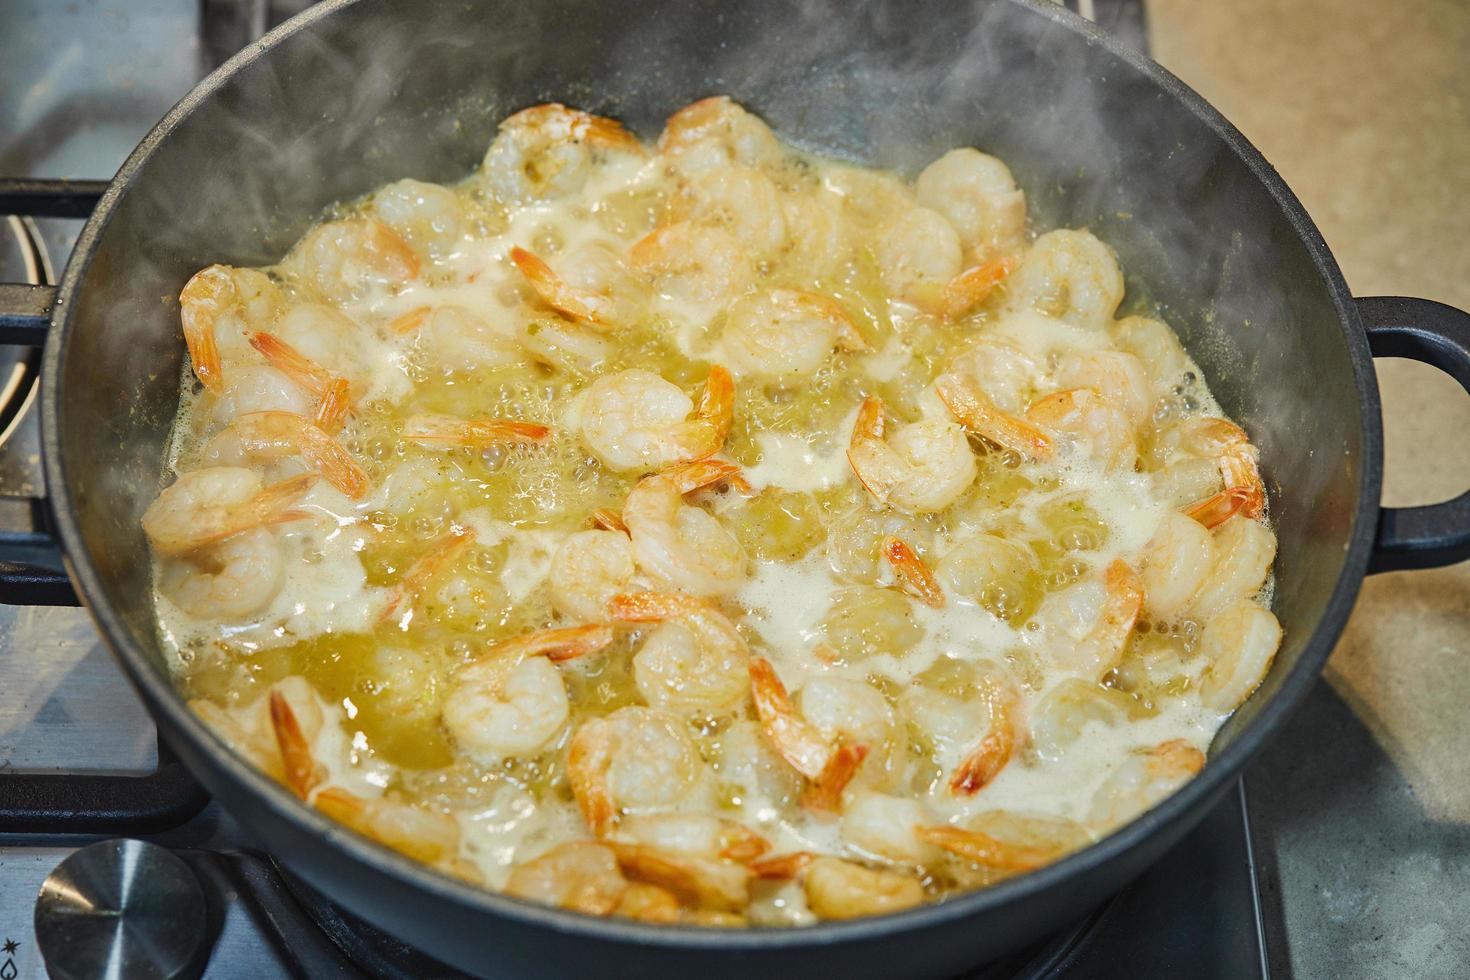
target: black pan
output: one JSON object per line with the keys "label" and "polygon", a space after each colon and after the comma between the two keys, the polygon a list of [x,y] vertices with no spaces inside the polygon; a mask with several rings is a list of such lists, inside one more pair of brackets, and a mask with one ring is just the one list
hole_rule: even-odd
{"label": "black pan", "polygon": [[[1062,926],[1119,889],[1198,822],[1311,687],[1345,622],[1365,571],[1443,564],[1470,556],[1470,495],[1429,508],[1380,510],[1382,447],[1373,355],[1405,356],[1436,364],[1470,387],[1470,315],[1422,299],[1353,299],[1313,223],[1270,166],[1219,114],[1175,78],[1058,7],[1025,3],[664,0],[594,5],[568,0],[406,3],[340,0],[319,5],[245,50],[187,95],[126,161],[80,237],[51,312],[43,380],[44,455],[54,521],[72,580],[178,756],[282,864],[355,913],[453,965],[485,975],[739,975],[946,976]],[[669,111],[710,93],[728,93],[807,145],[910,172],[952,145],[978,145],[1006,159],[1027,189],[1035,226],[1089,226],[1120,253],[1134,299],[1155,304],[1178,330],[1226,409],[1258,443],[1279,533],[1275,606],[1286,640],[1265,683],[1218,735],[1203,774],[1158,808],[1101,842],[1050,867],[968,896],[887,917],[788,931],[648,927],[529,906],[442,877],[323,819],[225,748],[185,707],[166,676],[153,628],[148,559],[138,515],[159,490],[165,438],[177,403],[182,350],[175,297],[189,275],[207,262],[272,263],[329,204],[404,176],[452,182],[475,167],[502,116],[552,98],[620,117],[651,135]],[[8,292],[11,305],[44,305],[47,294]]]}

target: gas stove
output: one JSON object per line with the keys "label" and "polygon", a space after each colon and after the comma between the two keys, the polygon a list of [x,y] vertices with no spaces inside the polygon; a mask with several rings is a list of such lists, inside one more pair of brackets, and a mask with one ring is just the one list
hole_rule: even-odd
{"label": "gas stove", "polygon": [[[204,794],[168,752],[83,611],[63,605],[0,605],[0,980],[57,977],[453,977],[454,971],[349,916],[252,848],[250,836]],[[0,216],[0,282],[53,282],[102,183],[36,178],[110,175],[139,138],[198,77],[305,3],[156,0],[54,4],[41,0],[9,0],[0,20]],[[1237,786],[1194,834],[1127,890],[1067,930],[1003,962],[975,966],[973,978],[1267,977],[1267,944],[1244,786]],[[15,560],[60,569],[47,540],[34,401],[38,356],[37,339],[1,332],[0,373],[0,547]],[[1142,0],[1073,0],[1072,7],[1140,48],[1145,42]],[[12,602],[65,599],[64,583],[42,579],[1,595]]]}

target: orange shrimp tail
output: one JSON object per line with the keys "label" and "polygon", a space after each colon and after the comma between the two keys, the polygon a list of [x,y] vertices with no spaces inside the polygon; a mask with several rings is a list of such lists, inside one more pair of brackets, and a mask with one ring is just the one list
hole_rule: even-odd
{"label": "orange shrimp tail", "polygon": [[284,374],[309,394],[319,397],[323,396],[336,379],[332,374],[285,341],[274,335],[261,331],[250,333],[248,338],[250,345],[265,358],[272,367]]}
{"label": "orange shrimp tail", "polygon": [[740,474],[740,467],[736,464],[722,460],[703,459],[675,465],[664,471],[660,476],[670,478],[679,492],[685,494],[710,487],[718,483],[731,480]]}
{"label": "orange shrimp tail", "polygon": [[806,789],[801,798],[804,808],[821,813],[835,813],[840,812],[843,792],[869,753],[868,746],[861,744],[844,744],[839,745],[831,754],[824,768]]}
{"label": "orange shrimp tail", "polygon": [[1031,460],[1044,460],[1053,456],[1054,448],[1050,436],[1028,421],[1000,410],[980,390],[978,383],[973,378],[950,373],[939,376],[934,383],[936,393],[957,420],[968,430]]}
{"label": "orange shrimp tail", "polygon": [[685,615],[698,610],[709,608],[708,604],[698,597],[685,593],[649,592],[617,594],[608,601],[608,611],[613,619],[624,622],[656,622]]}
{"label": "orange shrimp tail", "polygon": [[589,516],[589,524],[592,528],[620,532],[625,534],[629,533],[626,524],[617,512],[607,508],[598,508]]}
{"label": "orange shrimp tail", "polygon": [[1020,264],[1014,256],[1002,256],[963,271],[943,287],[938,298],[935,311],[946,319],[957,319],[972,310],[991,295],[994,291],[1015,269]]}
{"label": "orange shrimp tail", "polygon": [[206,389],[217,395],[222,393],[224,386],[221,361],[215,334],[215,312],[227,297],[236,293],[228,268],[217,264],[199,271],[190,278],[180,293],[182,331],[195,375]]}
{"label": "orange shrimp tail", "polygon": [[437,539],[424,554],[418,557],[406,571],[377,620],[380,624],[391,618],[405,599],[412,599],[418,596],[435,576],[463,553],[476,540],[476,534],[471,528],[453,530]]}
{"label": "orange shrimp tail", "polygon": [[327,434],[334,435],[342,429],[349,410],[350,384],[345,378],[336,378],[321,395],[313,419],[313,424]]}
{"label": "orange shrimp tail", "polygon": [[918,827],[915,832],[922,839],[964,859],[984,866],[1002,870],[1027,871],[1045,866],[1060,856],[1062,849],[1058,847],[1043,847],[1023,845],[1003,841],[981,832],[948,825]]}
{"label": "orange shrimp tail", "polygon": [[745,825],[735,821],[725,821],[722,828],[722,842],[720,856],[726,859],[749,865],[771,849],[771,844],[767,839]]}
{"label": "orange shrimp tail", "polygon": [[733,423],[735,396],[734,380],[729,370],[720,365],[713,365],[705,382],[695,409],[695,418],[708,429],[708,441],[700,451],[700,458],[707,457],[720,451],[723,447]]}
{"label": "orange shrimp tail", "polygon": [[750,863],[749,868],[756,877],[767,879],[793,879],[799,877],[816,857],[810,852],[798,851],[770,857]]}
{"label": "orange shrimp tail", "polygon": [[595,719],[582,725],[574,734],[568,746],[567,761],[567,776],[576,802],[585,822],[596,837],[605,838],[614,828],[618,813],[606,786],[606,772],[610,763],[608,739],[602,736],[601,726],[605,723]]}
{"label": "orange shrimp tail", "polygon": [[509,655],[532,656],[543,655],[553,662],[563,662],[602,650],[613,642],[615,635],[613,627],[607,624],[589,624],[580,626],[544,629],[492,645],[484,652],[485,659]]}
{"label": "orange shrimp tail", "polygon": [[1183,509],[1182,513],[1209,529],[1213,530],[1223,524],[1236,514],[1242,512],[1247,506],[1250,495],[1246,488],[1232,487],[1197,502]]}
{"label": "orange shrimp tail", "polygon": [[300,798],[305,800],[324,777],[323,771],[312,756],[308,742],[292,709],[282,692],[273,689],[269,696],[269,712],[282,762],[286,785]]}
{"label": "orange shrimp tail", "polygon": [[988,680],[987,705],[989,717],[989,729],[976,748],[963,759],[952,775],[949,784],[951,791],[959,795],[971,796],[977,793],[996,778],[1014,756],[1017,745],[1017,727],[1014,716],[1019,700],[1017,692],[1007,681],[993,677]]}
{"label": "orange shrimp tail", "polygon": [[551,436],[551,430],[545,425],[505,419],[460,419],[442,416],[425,415],[408,418],[404,424],[403,437],[426,446],[449,446],[481,448],[504,444],[519,445],[531,445],[544,442]]}
{"label": "orange shrimp tail", "polygon": [[508,254],[511,260],[531,288],[546,305],[571,318],[603,330],[609,329],[612,325],[606,321],[583,295],[563,281],[548,264],[533,253],[519,247],[513,247]]}
{"label": "orange shrimp tail", "polygon": [[417,279],[421,268],[419,257],[408,242],[388,225],[380,221],[368,221],[367,226],[367,237],[365,241],[368,253],[376,270],[391,280],[400,282]]}
{"label": "orange shrimp tail", "polygon": [[946,603],[945,595],[934,575],[907,543],[894,536],[887,536],[882,543],[882,551],[893,567],[904,592],[933,608],[943,608]]}
{"label": "orange shrimp tail", "polygon": [[893,486],[880,483],[872,474],[866,475],[859,458],[874,448],[871,444],[882,441],[885,425],[882,402],[877,397],[869,396],[860,404],[846,454],[851,471],[867,492],[880,502],[886,502]]}
{"label": "orange shrimp tail", "polygon": [[809,779],[817,780],[826,769],[830,754],[827,743],[814,728],[798,716],[787,692],[770,662],[764,658],[752,657],[749,664],[752,697],[757,714],[768,740],[780,756],[798,772]]}
{"label": "orange shrimp tail", "polygon": [[314,473],[301,473],[264,487],[252,500],[249,509],[250,525],[274,524],[299,519],[309,515],[288,509],[316,484],[319,477]]}
{"label": "orange shrimp tail", "polygon": [[388,323],[387,330],[391,333],[397,335],[407,334],[418,330],[427,320],[433,311],[431,306],[420,306],[403,313]]}

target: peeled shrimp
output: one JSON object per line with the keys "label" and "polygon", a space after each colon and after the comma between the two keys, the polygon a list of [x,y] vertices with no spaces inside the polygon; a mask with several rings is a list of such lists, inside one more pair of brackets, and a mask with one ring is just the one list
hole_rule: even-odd
{"label": "peeled shrimp", "polygon": [[252,343],[271,363],[316,395],[335,377],[347,378],[359,391],[368,389],[371,378],[363,353],[363,330],[352,320],[333,306],[316,303],[294,305],[279,318],[270,336],[288,345],[301,363],[317,367],[320,373],[314,372],[310,378],[305,377],[306,371],[293,370],[290,363],[278,363],[254,344],[254,338],[263,332],[251,335]]}
{"label": "peeled shrimp", "polygon": [[631,247],[629,255],[633,268],[649,280],[657,291],[671,298],[697,304],[727,302],[745,290],[754,279],[755,270],[750,256],[738,239],[722,228],[695,224],[691,222],[676,222],[655,229]]}
{"label": "peeled shrimp", "polygon": [[1002,285],[1019,264],[1012,256],[1000,256],[963,270],[945,284],[940,290],[936,299],[923,302],[927,308],[948,320],[956,320],[969,313],[987,299]]}
{"label": "peeled shrimp", "polygon": [[631,324],[641,316],[646,307],[646,296],[643,288],[608,245],[589,243],[579,247],[559,260],[560,275],[533,253],[518,247],[510,250],[510,259],[541,301],[567,317],[603,330]]}
{"label": "peeled shrimp", "polygon": [[[843,793],[870,752],[869,746],[854,739],[876,734],[881,741],[888,733],[890,718],[880,718],[873,724],[873,706],[865,703],[864,692],[878,693],[862,684],[815,678],[803,690],[804,704],[811,703],[808,710],[798,711],[771,664],[763,658],[750,659],[750,683],[756,711],[766,738],[776,751],[791,767],[811,781],[801,800],[808,809],[831,812],[840,809]],[[879,695],[880,711],[887,713]],[[810,721],[805,715],[810,711],[815,716]]]}
{"label": "peeled shrimp", "polygon": [[1107,326],[1122,299],[1124,288],[1122,273],[1111,249],[1087,231],[1065,229],[1049,232],[1036,239],[1007,283],[1006,309],[1015,310],[1030,309],[1081,327],[1100,330]]}
{"label": "peeled shrimp", "polygon": [[821,280],[831,277],[844,267],[851,255],[852,244],[842,209],[842,199],[827,189],[820,188],[810,193],[784,195],[782,204],[788,236],[788,261],[791,266],[802,270],[814,279]]}
{"label": "peeled shrimp", "polygon": [[273,368],[285,375],[316,399],[317,409],[313,419],[318,428],[330,433],[338,430],[349,406],[351,386],[348,379],[336,376],[278,337],[264,332],[256,332],[249,337],[250,345],[261,354]]}
{"label": "peeled shrimp", "polygon": [[479,757],[489,759],[533,755],[547,747],[560,732],[570,716],[570,705],[560,670],[545,657],[517,655],[487,655],[456,670],[442,708],[444,725],[460,746]]}
{"label": "peeled shrimp", "polygon": [[1127,413],[1102,395],[1089,388],[1077,388],[1052,393],[1036,401],[1026,412],[1027,421],[1054,435],[1062,435],[1086,455],[1098,460],[1110,469],[1130,470],[1137,460],[1137,432]]}
{"label": "peeled shrimp", "polygon": [[317,480],[316,474],[301,474],[265,487],[255,471],[236,467],[208,467],[182,474],[175,483],[164,489],[142,516],[142,526],[154,548],[163,555],[180,555],[215,543],[248,530],[305,516],[289,509]]}
{"label": "peeled shrimp", "polygon": [[370,479],[347,450],[308,419],[287,412],[259,412],[239,416],[231,428],[247,455],[269,459],[285,457],[297,457],[334,487],[350,499],[357,500],[365,496],[371,486]]}
{"label": "peeled shrimp", "polygon": [[1139,316],[1129,316],[1116,321],[1112,325],[1112,336],[1117,346],[1138,358],[1147,371],[1155,395],[1160,395],[1180,381],[1189,368],[1188,358],[1176,334],[1168,325],[1157,319]]}
{"label": "peeled shrimp", "polygon": [[1140,560],[1139,573],[1146,598],[1146,606],[1153,615],[1166,620],[1185,609],[1203,586],[1215,564],[1216,554],[1214,539],[1208,530],[1196,521],[1179,513],[1170,513],[1165,516],[1153,538],[1146,547]]}
{"label": "peeled shrimp", "polygon": [[311,289],[328,301],[337,302],[358,298],[372,287],[400,287],[417,278],[420,270],[420,259],[411,246],[387,224],[374,219],[352,218],[322,224],[311,231],[296,245],[286,262]]}
{"label": "peeled shrimp", "polygon": [[1085,727],[1091,723],[1110,728],[1126,724],[1131,717],[1129,696],[1119,691],[1077,678],[1068,678],[1055,686],[1038,702],[1029,719],[1030,743],[1039,756],[1048,761],[1059,759],[1083,735]]}
{"label": "peeled shrimp", "polygon": [[553,555],[547,579],[553,606],[565,616],[588,622],[599,621],[607,617],[607,602],[615,595],[626,590],[635,572],[634,554],[630,539],[625,532],[608,530],[586,530],[570,535]]}
{"label": "peeled shrimp", "polygon": [[602,717],[588,719],[576,730],[568,746],[567,773],[574,797],[588,826],[599,837],[607,836],[625,813],[652,813],[672,806],[689,795],[702,773],[702,764],[682,722],[659,710],[629,705]]}
{"label": "peeled shrimp", "polygon": [[923,513],[943,510],[956,500],[974,480],[977,468],[973,453],[960,427],[944,420],[928,419],[902,426],[886,438],[882,402],[871,396],[861,404],[846,454],[852,470],[867,491],[880,502],[910,513]]}
{"label": "peeled shrimp", "polygon": [[933,847],[917,834],[918,828],[931,820],[919,800],[864,790],[855,791],[843,811],[840,822],[840,832],[844,840],[868,853],[884,859],[918,865],[928,861],[933,855]]}
{"label": "peeled shrimp", "polygon": [[724,713],[743,703],[749,687],[749,651],[730,620],[707,600],[681,593],[644,593],[615,596],[608,605],[613,618],[625,622],[662,622],[661,626],[648,636],[633,657],[633,674],[638,690],[648,704],[675,714]]}
{"label": "peeled shrimp", "polygon": [[1028,871],[1050,864],[1068,852],[1080,848],[1091,840],[1087,829],[1073,821],[1056,816],[994,810],[977,814],[966,821],[966,826],[946,825],[920,827],[917,832],[922,839],[967,861],[1004,871]]}
{"label": "peeled shrimp", "polygon": [[1020,708],[1020,696],[1014,685],[993,671],[985,680],[985,698],[989,719],[987,731],[976,746],[964,758],[951,775],[948,785],[953,793],[972,797],[991,782],[1010,761],[1016,750],[1019,737],[1017,716]]}
{"label": "peeled shrimp", "polygon": [[708,170],[693,178],[686,190],[683,201],[676,203],[675,216],[700,225],[719,227],[727,231],[754,257],[767,256],[781,249],[786,241],[787,231],[780,193],[772,180],[759,170],[736,164]]}
{"label": "peeled shrimp", "polygon": [[1203,753],[1183,740],[1174,740],[1132,753],[1104,782],[1094,794],[1088,818],[1091,825],[1108,828],[1116,827],[1156,805],[1203,768],[1206,760]]}
{"label": "peeled shrimp", "polygon": [[1070,352],[1063,356],[1054,375],[1055,384],[1065,389],[1087,388],[1095,391],[1110,403],[1123,409],[1134,428],[1143,425],[1149,417],[1153,399],[1150,381],[1142,362],[1131,354],[1107,350],[1080,350]]}
{"label": "peeled shrimp", "polygon": [[592,915],[608,915],[616,908],[628,885],[619,868],[616,854],[607,846],[590,841],[571,841],[555,846],[537,857],[513,866],[503,891],[510,896]]}
{"label": "peeled shrimp", "polygon": [[881,547],[882,553],[892,566],[901,589],[918,600],[935,608],[942,608],[945,604],[945,595],[933,574],[908,544],[896,537],[891,535],[884,538]]}
{"label": "peeled shrimp", "polygon": [[631,369],[597,379],[580,394],[577,421],[584,445],[607,466],[618,471],[661,469],[670,464],[702,459],[722,449],[733,418],[734,384],[728,371],[717,365],[712,367],[696,404],[681,389],[649,370]]}
{"label": "peeled shrimp", "polygon": [[609,845],[617,856],[620,868],[627,877],[665,889],[683,902],[696,908],[733,912],[743,910],[749,902],[749,885],[752,874],[746,866],[738,862],[697,856],[682,852],[643,844],[614,841]]}
{"label": "peeled shrimp", "polygon": [[220,395],[224,390],[222,354],[242,350],[241,336],[245,330],[269,325],[279,314],[284,302],[283,294],[267,276],[254,270],[240,269],[217,264],[209,266],[192,276],[180,293],[181,317],[184,336],[195,374],[206,389]]}
{"label": "peeled shrimp", "polygon": [[1138,575],[1124,560],[1116,559],[1104,569],[1100,598],[1096,583],[1082,583],[1054,596],[1053,601],[1069,607],[1075,602],[1086,626],[1082,636],[1075,638],[1065,631],[1050,644],[1050,659],[1059,667],[1085,679],[1097,681],[1120,660],[1144,602],[1144,588]]}
{"label": "peeled shrimp", "polygon": [[398,334],[415,333],[415,349],[430,363],[446,370],[470,371],[514,365],[524,361],[524,353],[512,326],[497,318],[485,318],[460,305],[445,305],[417,307],[388,324],[388,332]]}
{"label": "peeled shrimp", "polygon": [[1200,652],[1209,663],[1199,683],[1200,700],[1208,707],[1222,712],[1235,710],[1263,680],[1281,643],[1282,633],[1280,624],[1271,612],[1251,600],[1239,600],[1209,620],[1200,637]]}
{"label": "peeled shrimp", "polygon": [[285,579],[285,563],[279,542],[269,530],[257,528],[231,536],[214,545],[179,558],[165,560],[159,567],[158,586],[160,592],[194,618],[226,621],[242,619],[267,607],[280,592]]}
{"label": "peeled shrimp", "polygon": [[659,155],[677,172],[690,176],[735,162],[751,166],[769,166],[779,162],[783,154],[775,137],[765,123],[727,97],[718,96],[697,101],[679,110],[668,119],[658,142]]}
{"label": "peeled shrimp", "polygon": [[915,878],[897,871],[871,868],[849,861],[827,856],[818,856],[811,859],[800,872],[808,907],[821,918],[841,920],[889,913],[920,905],[925,899],[924,886]]}
{"label": "peeled shrimp", "polygon": [[456,528],[438,539],[408,567],[398,584],[390,591],[388,600],[378,617],[380,623],[389,621],[406,600],[411,602],[422,594],[431,580],[458,558],[475,542],[475,532]]}
{"label": "peeled shrimp", "polygon": [[637,817],[628,817],[619,824],[618,838],[703,857],[749,863],[758,859],[771,848],[769,841],[744,824],[737,821],[699,813],[666,813]]}
{"label": "peeled shrimp", "polygon": [[1054,453],[1053,440],[1045,431],[1026,419],[1001,409],[987,395],[980,379],[961,371],[951,371],[935,379],[934,392],[964,428],[1002,447],[1032,460],[1049,459]]}
{"label": "peeled shrimp", "polygon": [[1261,523],[1242,516],[1237,516],[1228,520],[1215,532],[1214,539],[1216,559],[1208,575],[1189,607],[1189,614],[1202,622],[1207,622],[1241,599],[1252,597],[1261,589],[1270,573],[1275,556],[1277,543],[1275,534]]}
{"label": "peeled shrimp", "polygon": [[1002,160],[969,147],[950,150],[923,170],[914,183],[918,203],[943,215],[958,232],[963,245],[987,257],[1012,249],[1019,243],[1025,229],[1026,212],[1025,195],[1017,186],[1009,169]]}
{"label": "peeled shrimp", "polygon": [[464,239],[470,223],[463,201],[454,191],[439,185],[411,179],[402,179],[383,187],[372,196],[372,205],[378,216],[408,241],[435,257],[446,257],[453,254]]}
{"label": "peeled shrimp", "polygon": [[748,575],[747,559],[737,539],[714,515],[684,502],[683,495],[738,475],[738,468],[726,462],[710,460],[691,463],[642,479],[627,496],[622,516],[629,530],[637,566],[658,581],[674,589],[697,595],[726,595],[740,588]]}
{"label": "peeled shrimp", "polygon": [[865,350],[868,346],[843,308],[833,300],[816,293],[789,289],[777,289],[739,299],[727,310],[723,336],[723,351],[728,362],[737,373],[762,378],[794,380],[810,376],[818,370],[836,348],[852,351]]}
{"label": "peeled shrimp", "polygon": [[265,411],[282,411],[308,417],[313,417],[321,403],[295,380],[268,364],[256,363],[232,367],[225,381],[222,394],[215,402],[211,414],[213,421],[221,425],[227,425],[240,415]]}
{"label": "peeled shrimp", "polygon": [[963,254],[959,237],[954,228],[941,214],[927,208],[918,207],[901,212],[880,231],[875,248],[875,256],[881,276],[888,290],[900,297],[922,305],[936,301],[939,291],[962,271]]}
{"label": "peeled shrimp", "polygon": [[585,624],[580,626],[548,628],[535,630],[495,644],[485,651],[480,659],[490,659],[514,657],[543,656],[555,663],[577,658],[600,651],[610,645],[615,637],[612,626],[607,624]]}
{"label": "peeled shrimp", "polygon": [[599,164],[616,155],[639,157],[645,152],[635,137],[616,121],[553,103],[524,108],[503,121],[483,160],[482,170],[493,192],[504,202],[515,204],[563,198],[580,190]]}

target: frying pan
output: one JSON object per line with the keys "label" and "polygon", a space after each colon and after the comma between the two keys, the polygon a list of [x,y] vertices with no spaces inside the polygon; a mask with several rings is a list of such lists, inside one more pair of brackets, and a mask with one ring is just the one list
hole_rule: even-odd
{"label": "frying pan", "polygon": [[[943,977],[1016,948],[1075,919],[1122,887],[1198,822],[1315,683],[1367,571],[1439,565],[1470,557],[1470,494],[1428,508],[1380,509],[1382,435],[1372,356],[1402,356],[1433,363],[1470,388],[1470,315],[1423,299],[1352,298],[1316,227],[1268,163],[1223,117],[1177,79],[1060,8],[1016,0],[905,2],[649,0],[639,3],[334,0],[315,7],[241,52],[183,99],[125,162],[83,231],[57,291],[4,289],[0,325],[20,330],[50,321],[42,379],[43,447],[53,523],[71,580],[183,764],[284,866],[354,913],[456,967],[486,976],[798,974]],[[1157,808],[1095,845],[1041,870],[950,901],[889,916],[782,931],[655,927],[531,906],[445,878],[322,818],[231,752],[188,711],[168,679],[153,626],[148,555],[138,516],[161,487],[161,461],[183,374],[176,296],[189,275],[206,263],[261,264],[274,262],[328,205],[401,177],[453,182],[474,168],[503,116],[526,105],[556,99],[620,118],[650,136],[673,109],[712,93],[727,93],[765,117],[780,134],[824,151],[911,173],[950,146],[977,145],[1007,160],[1028,193],[1034,226],[1087,226],[1115,247],[1128,274],[1131,302],[1159,310],[1179,332],[1228,414],[1243,423],[1259,447],[1279,536],[1274,606],[1286,639],[1267,680],[1217,735],[1202,774]],[[46,573],[9,566],[2,584],[17,594],[47,592]]]}

